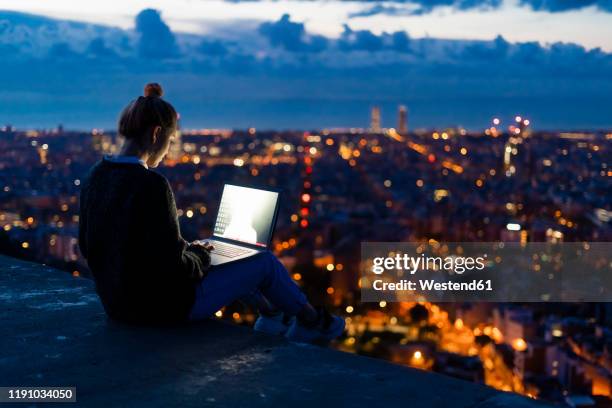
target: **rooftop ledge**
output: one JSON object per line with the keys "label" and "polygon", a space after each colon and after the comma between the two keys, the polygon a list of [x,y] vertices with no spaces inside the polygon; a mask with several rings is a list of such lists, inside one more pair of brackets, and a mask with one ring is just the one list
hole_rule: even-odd
{"label": "rooftop ledge", "polygon": [[471,407],[533,407],[544,405],[514,394],[503,393],[484,386],[392,364],[387,362],[312,346],[292,344],[283,339],[256,333],[248,328],[213,320],[177,328],[135,328],[113,323],[107,319],[94,291],[92,282],[48,267],[0,256],[0,360],[0,386],[75,386],[78,405],[137,406],[255,406],[286,405],[295,407],[340,406]]}

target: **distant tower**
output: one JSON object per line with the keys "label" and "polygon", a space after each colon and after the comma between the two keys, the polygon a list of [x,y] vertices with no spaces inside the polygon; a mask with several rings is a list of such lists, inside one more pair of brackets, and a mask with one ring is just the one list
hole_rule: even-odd
{"label": "distant tower", "polygon": [[381,131],[381,121],[380,108],[377,106],[373,106],[371,110],[371,123],[370,128],[371,132],[376,133],[380,133]]}
{"label": "distant tower", "polygon": [[397,130],[399,134],[406,135],[408,132],[408,114],[407,109],[405,105],[399,105],[398,112],[398,128]]}

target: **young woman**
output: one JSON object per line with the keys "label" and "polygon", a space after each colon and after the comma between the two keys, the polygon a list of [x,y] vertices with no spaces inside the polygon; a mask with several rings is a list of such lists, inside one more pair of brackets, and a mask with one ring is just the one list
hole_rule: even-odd
{"label": "young woman", "polygon": [[147,84],[144,95],[131,102],[121,113],[118,132],[126,139],[120,155],[105,158],[93,167],[81,190],[79,241],[80,248],[93,274],[97,290],[107,314],[114,319],[133,323],[156,324],[207,318],[225,305],[246,297],[255,298],[260,309],[260,316],[255,325],[256,330],[285,335],[293,341],[309,341],[330,340],[344,332],[344,320],[310,304],[273,253],[266,252],[232,263],[211,267],[209,253],[213,248],[207,244],[188,243],[181,237],[173,193],[166,178],[150,169],[157,167],[167,153],[177,128],[177,114],[172,105],[162,99],[162,88],[157,84]]}

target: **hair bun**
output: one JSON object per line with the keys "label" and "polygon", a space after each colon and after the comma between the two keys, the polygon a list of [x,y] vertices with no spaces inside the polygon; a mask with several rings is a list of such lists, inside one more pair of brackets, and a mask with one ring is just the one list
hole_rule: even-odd
{"label": "hair bun", "polygon": [[163,96],[163,90],[160,84],[156,83],[149,83],[145,85],[144,90],[144,96],[147,97],[159,97]]}

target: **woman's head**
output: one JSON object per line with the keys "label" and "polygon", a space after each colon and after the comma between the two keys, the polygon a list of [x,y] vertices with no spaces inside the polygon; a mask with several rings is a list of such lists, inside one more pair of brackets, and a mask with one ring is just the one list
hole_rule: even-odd
{"label": "woman's head", "polygon": [[168,152],[172,140],[177,130],[177,113],[173,106],[161,98],[163,94],[162,87],[156,83],[148,83],[144,89],[144,95],[133,101],[122,111],[118,126],[119,133],[126,139],[126,143],[132,143],[140,154],[147,154],[147,165],[155,168]]}

